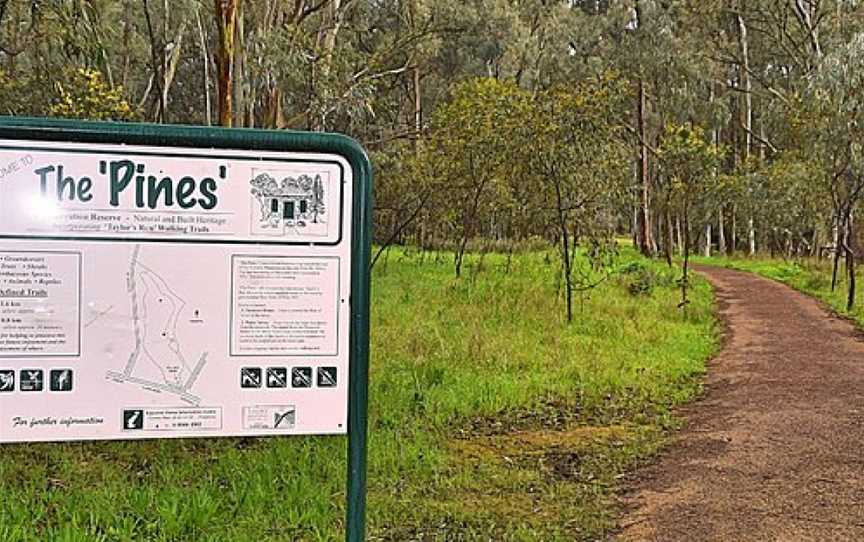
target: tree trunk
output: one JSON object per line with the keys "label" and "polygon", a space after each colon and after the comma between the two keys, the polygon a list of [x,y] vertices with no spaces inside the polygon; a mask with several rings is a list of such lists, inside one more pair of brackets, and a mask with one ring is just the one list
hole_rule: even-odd
{"label": "tree trunk", "polygon": [[710,220],[706,222],[705,238],[704,251],[704,257],[709,258],[711,257],[712,233],[712,228]]}
{"label": "tree trunk", "polygon": [[[770,258],[774,259],[777,246],[776,239],[776,228],[771,230],[771,242],[766,244],[769,246],[770,255]],[[763,234],[762,242],[763,250],[766,243],[765,237]]]}
{"label": "tree trunk", "polygon": [[[820,2],[811,2],[804,0],[795,0],[794,4],[795,8],[795,13],[805,33],[809,39],[812,55],[818,60],[822,55],[822,50],[820,42],[818,22],[820,19],[819,14]],[[838,2],[838,11],[841,4]]]}
{"label": "tree trunk", "polygon": [[[164,69],[165,44],[158,39],[151,15],[150,8],[148,0],[143,0],[144,15],[150,44],[150,62],[152,71],[151,82],[155,82],[158,87],[158,94],[155,98],[157,104],[155,108],[156,115],[154,119],[157,123],[160,119],[158,115],[164,113],[165,109],[164,104],[161,103],[165,96],[162,89]],[[140,106],[143,106],[148,99],[150,90],[153,86],[149,85]]]}
{"label": "tree trunk", "polygon": [[238,7],[241,0],[215,0],[215,8],[217,32],[218,36],[216,55],[217,74],[218,110],[219,124],[230,128],[233,124],[233,75],[232,71],[234,51],[234,40]]}
{"label": "tree trunk", "polygon": [[756,238],[754,220],[752,217],[748,219],[748,232],[749,254],[750,256],[754,256],[756,252]]}
{"label": "tree trunk", "polygon": [[566,313],[568,323],[572,322],[573,315],[572,306],[572,296],[573,292],[571,259],[569,251],[569,234],[567,228],[566,212],[564,209],[564,204],[560,184],[556,182],[557,211],[561,238],[561,246],[566,297]]}
{"label": "tree trunk", "polygon": [[419,146],[422,130],[422,104],[421,83],[420,70],[419,66],[415,66],[413,70],[414,117],[414,126],[415,132],[413,141],[415,156],[419,151]]}
{"label": "tree trunk", "polygon": [[844,246],[846,254],[846,264],[848,276],[848,293],[846,310],[851,311],[854,306],[856,290],[855,260],[857,245],[856,241],[857,239],[854,231],[853,218],[851,210],[847,215],[846,221]]}
{"label": "tree trunk", "polygon": [[239,127],[243,127],[247,125],[246,120],[246,112],[247,104],[245,68],[244,19],[244,8],[238,3],[235,28],[234,47],[232,58],[233,62],[232,72],[234,96],[233,107],[233,125]]}
{"label": "tree trunk", "polygon": [[734,254],[737,249],[737,220],[736,205],[733,203],[731,210],[731,228],[730,235],[731,239],[730,248],[730,253]]}
{"label": "tree trunk", "polygon": [[[740,11],[737,14],[739,46],[742,59],[740,74],[743,89],[744,108],[742,112],[744,116],[743,123],[745,128],[744,141],[744,157],[746,163],[749,160],[752,148],[753,111],[752,104],[752,86],[750,74],[749,42],[748,35],[748,29]],[[740,3],[744,6],[744,0]]]}
{"label": "tree trunk", "polygon": [[832,277],[831,286],[831,290],[833,293],[836,289],[839,268],[840,250],[839,246],[835,246],[833,256]]}
{"label": "tree trunk", "polygon": [[[641,189],[640,228],[640,251],[646,256],[653,256],[655,244],[652,235],[650,206],[651,194],[651,182],[648,155],[646,117],[646,95],[643,75],[639,74],[637,86],[637,125],[639,137],[639,178]],[[641,33],[645,14],[641,0],[636,0],[634,5],[636,32]]]}
{"label": "tree trunk", "polygon": [[122,38],[123,48],[123,54],[121,78],[121,87],[128,88],[128,78],[130,69],[131,57],[132,13],[133,14],[132,2],[128,0],[123,3],[124,12]]}
{"label": "tree trunk", "polygon": [[205,122],[207,126],[212,126],[211,109],[210,82],[209,67],[209,57],[206,38],[200,16],[200,8],[196,7],[195,13],[196,21],[199,37],[199,43],[203,73],[203,86],[205,105]]}
{"label": "tree trunk", "polygon": [[455,274],[457,278],[462,276],[461,275],[464,259],[464,255],[467,249],[468,235],[463,234],[459,247],[454,259],[455,263]]}
{"label": "tree trunk", "polygon": [[671,213],[667,211],[665,214],[666,234],[665,250],[665,254],[667,262],[668,267],[672,268],[673,264],[672,258],[673,244],[673,226],[672,222]]}
{"label": "tree trunk", "polygon": [[813,233],[812,238],[812,243],[810,247],[810,252],[809,257],[821,260],[821,251],[819,250],[819,246],[821,239],[820,233],[818,225],[814,225]]}
{"label": "tree trunk", "polygon": [[683,262],[683,276],[681,282],[681,293],[682,297],[679,306],[681,308],[686,312],[686,307],[689,302],[687,296],[689,284],[689,278],[690,232],[689,213],[685,208],[684,213],[684,238],[683,249],[684,253]]}
{"label": "tree trunk", "polygon": [[680,217],[676,217],[676,232],[678,252],[680,256],[684,256],[684,243],[682,237],[682,228],[681,221]]}
{"label": "tree trunk", "polygon": [[648,155],[646,121],[646,99],[644,83],[640,77],[638,87],[637,122],[640,140],[639,145],[639,158],[640,162],[639,169],[641,192],[640,223],[640,251],[646,256],[653,256],[653,249],[654,245],[652,234],[650,206],[651,190],[651,184]]}
{"label": "tree trunk", "polygon": [[461,242],[455,260],[455,272],[457,277],[461,276],[464,257],[469,239],[475,234],[477,229],[475,225],[477,218],[477,213],[483,192],[487,183],[488,179],[484,178],[475,186],[471,208],[464,211],[463,220],[463,230]]}
{"label": "tree trunk", "polygon": [[[417,218],[425,207],[429,199],[433,194],[433,190],[429,190],[421,196],[416,207],[406,219],[401,221],[399,219],[399,213],[397,212],[393,220],[393,228],[389,238],[384,241],[374,256],[370,265],[370,270],[374,267],[383,250],[391,245],[399,239],[407,228],[414,223]],[[423,248],[423,243],[422,224],[421,227],[419,247]],[[457,277],[461,269],[461,261],[457,270]]]}
{"label": "tree trunk", "polygon": [[572,322],[573,318],[572,301],[573,294],[571,262],[568,248],[569,242],[566,226],[562,228],[562,252],[565,280],[566,302],[566,314],[568,323]]}
{"label": "tree trunk", "polygon": [[832,282],[831,287],[832,292],[835,291],[838,282],[839,264],[841,256],[841,251],[845,252],[846,227],[845,220],[841,218],[843,211],[838,211],[834,223],[833,236],[834,234],[833,257]]}
{"label": "tree trunk", "polygon": [[[723,221],[723,206],[721,203],[717,208],[718,228],[718,252],[721,256],[725,255],[726,249],[725,237]],[[721,131],[719,127],[715,126],[712,130],[712,143],[715,148],[719,148],[721,135]],[[710,93],[709,97],[712,108],[715,102],[717,92],[716,87],[719,85],[716,83],[710,83]],[[718,173],[718,167],[715,166],[712,170],[712,179],[716,185]],[[710,220],[707,227],[709,234],[708,250],[710,253]]]}
{"label": "tree trunk", "polygon": [[[633,247],[639,251],[641,244],[640,215],[640,203],[635,203],[632,208],[632,232]],[[639,174],[639,161],[634,159],[632,165],[633,187],[639,186],[640,179]]]}
{"label": "tree trunk", "polygon": [[[740,76],[743,87],[743,98],[744,102],[743,115],[743,124],[745,129],[744,140],[744,158],[745,168],[749,167],[752,148],[753,118],[752,95],[752,86],[750,74],[749,42],[748,35],[748,29],[740,10],[736,15],[739,30],[738,35],[739,47],[742,60],[740,68]],[[755,255],[756,247],[754,219],[751,215],[748,219],[748,230],[749,252],[751,256]],[[742,0],[740,4],[741,9],[745,7],[745,2]]]}
{"label": "tree trunk", "polygon": [[169,4],[168,0],[163,0],[163,25],[161,55],[161,72],[162,78],[161,93],[159,105],[160,111],[158,116],[163,124],[168,122],[168,86],[169,82],[168,67],[169,61],[167,47],[168,40],[170,39],[169,32]]}
{"label": "tree trunk", "polygon": [[846,309],[847,311],[851,311],[854,306],[856,290],[855,273],[855,256],[853,251],[847,249],[846,258],[846,262],[848,273],[848,278],[849,282],[848,287],[848,293]]}
{"label": "tree trunk", "polygon": [[[338,35],[344,23],[345,10],[350,5],[350,1],[342,0],[329,0],[329,16],[322,35],[318,34],[321,41],[321,47],[323,51],[318,79],[325,82],[329,89],[329,80],[333,64],[333,59],[337,44]],[[327,103],[319,105],[319,111],[312,111],[311,127],[315,131],[323,131],[327,129]],[[336,99],[334,95],[329,97],[325,93],[325,99]]]}
{"label": "tree trunk", "polygon": [[182,45],[187,23],[184,21],[179,26],[170,57],[168,57],[167,64],[163,67],[165,68],[162,86],[162,99],[159,106],[165,108],[158,116],[165,122],[170,122],[168,115],[169,92],[173,84],[182,53]]}

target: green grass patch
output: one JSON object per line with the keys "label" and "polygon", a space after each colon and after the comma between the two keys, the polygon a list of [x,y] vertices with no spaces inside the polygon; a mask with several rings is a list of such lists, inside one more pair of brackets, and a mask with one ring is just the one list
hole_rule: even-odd
{"label": "green grass patch", "polygon": [[[516,256],[508,269],[505,256],[488,255],[461,279],[454,279],[449,258],[394,251],[373,275],[369,527],[371,540],[589,540],[603,535],[615,522],[614,492],[621,475],[657,450],[675,420],[670,409],[698,394],[704,363],[718,345],[711,290],[706,282],[697,278],[686,314],[677,309],[676,273],[625,248],[617,275],[577,297],[575,322],[566,323],[556,257],[538,252]],[[7,541],[178,540],[226,541],[339,540],[344,526],[345,439],[336,437],[275,439],[235,439],[22,445],[0,447],[0,539]]]}

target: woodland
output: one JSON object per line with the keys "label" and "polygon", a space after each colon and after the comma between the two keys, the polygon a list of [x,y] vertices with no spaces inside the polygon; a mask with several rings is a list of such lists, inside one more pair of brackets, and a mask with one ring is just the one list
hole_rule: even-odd
{"label": "woodland", "polygon": [[770,254],[788,258],[805,256],[833,258],[834,284],[845,275],[848,308],[855,304],[855,268],[860,245],[856,216],[864,187],[864,7],[856,0],[5,0],[0,3],[0,104],[2,114],[339,132],[357,139],[371,154],[375,169],[375,266],[395,244],[451,253],[454,275],[482,266],[486,252],[508,253],[542,245],[556,250],[570,319],[574,293],[592,287],[596,278],[573,265],[579,252],[601,269],[624,235],[645,255],[685,262],[681,286],[686,305],[688,254]]}

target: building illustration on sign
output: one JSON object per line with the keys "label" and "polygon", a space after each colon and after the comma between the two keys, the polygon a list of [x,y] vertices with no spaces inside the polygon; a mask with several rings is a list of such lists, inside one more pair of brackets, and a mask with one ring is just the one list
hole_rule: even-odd
{"label": "building illustration on sign", "polygon": [[201,399],[189,393],[207,362],[207,352],[203,352],[193,367],[186,361],[177,334],[178,321],[186,305],[185,301],[177,295],[159,274],[140,261],[141,245],[136,245],[133,250],[127,280],[131,306],[134,332],[134,347],[123,372],[108,371],[107,377],[118,382],[131,382],[152,389],[176,394],[189,403],[197,405]]}
{"label": "building illustration on sign", "polygon": [[270,172],[258,173],[250,182],[252,199],[252,234],[259,235],[302,237],[327,235],[327,227],[325,199],[326,181],[319,173],[314,176],[303,174],[296,177],[287,176],[278,182]]}

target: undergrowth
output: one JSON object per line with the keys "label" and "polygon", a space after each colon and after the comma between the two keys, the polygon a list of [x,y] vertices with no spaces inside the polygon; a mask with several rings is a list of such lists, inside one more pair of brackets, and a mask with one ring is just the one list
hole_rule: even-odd
{"label": "undergrowth", "polygon": [[[697,278],[686,315],[677,309],[676,273],[625,250],[608,279],[577,297],[575,322],[565,323],[560,278],[556,257],[537,252],[513,256],[486,254],[481,267],[455,280],[448,257],[394,250],[373,273],[369,504],[369,540],[593,540],[615,525],[614,493],[622,475],[662,445],[665,432],[676,424],[672,408],[696,395],[706,362],[717,344],[710,287]],[[345,440],[341,437],[296,437],[277,439],[234,439],[15,445],[0,448],[0,539],[7,541],[192,540],[233,541],[340,540],[344,526]]]}

